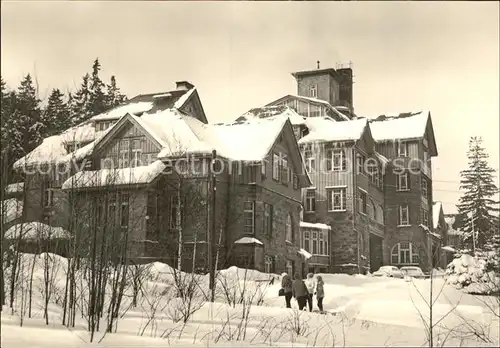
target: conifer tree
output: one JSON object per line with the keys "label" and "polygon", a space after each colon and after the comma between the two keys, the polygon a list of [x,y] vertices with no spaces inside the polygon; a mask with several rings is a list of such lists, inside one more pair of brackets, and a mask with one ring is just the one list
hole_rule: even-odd
{"label": "conifer tree", "polygon": [[102,81],[99,76],[99,72],[101,68],[101,65],[97,57],[93,65],[89,91],[90,93],[90,110],[91,116],[98,115],[106,110],[106,96],[104,92],[105,85]]}
{"label": "conifer tree", "polygon": [[86,120],[91,117],[90,96],[89,83],[90,77],[88,73],[82,77],[82,83],[80,87],[71,98],[68,102],[70,106],[71,116],[71,124],[74,125],[78,124]]}
{"label": "conifer tree", "polygon": [[498,221],[494,213],[499,211],[497,202],[492,199],[499,191],[495,184],[493,178],[495,170],[490,167],[488,163],[488,155],[482,145],[482,137],[472,137],[469,142],[469,149],[467,154],[469,168],[465,170],[461,171],[461,176],[460,189],[464,191],[457,206],[459,213],[463,216],[472,216],[472,218],[466,218],[464,222],[463,233],[463,244],[471,249],[473,242],[473,229],[477,238],[475,242],[477,248],[483,249],[492,242],[493,237],[498,228]]}
{"label": "conifer tree", "polygon": [[12,122],[16,133],[13,140],[15,142],[19,141],[16,156],[18,158],[28,153],[41,143],[42,139],[42,133],[43,125],[41,121],[41,114],[40,99],[38,98],[38,94],[33,84],[33,81],[30,74],[27,74],[19,86],[17,96],[14,102],[14,111],[12,115]]}
{"label": "conifer tree", "polygon": [[43,136],[46,137],[53,135],[58,134],[64,131],[70,127],[71,123],[70,116],[67,104],[63,101],[64,95],[59,89],[53,89],[49,97],[47,106],[44,111],[42,115],[43,122],[44,126],[44,132]]}
{"label": "conifer tree", "polygon": [[107,109],[108,108],[113,108],[121,104],[126,100],[126,96],[123,94],[121,94],[120,90],[117,86],[116,80],[115,76],[111,76],[111,79],[110,84],[107,85],[106,102]]}

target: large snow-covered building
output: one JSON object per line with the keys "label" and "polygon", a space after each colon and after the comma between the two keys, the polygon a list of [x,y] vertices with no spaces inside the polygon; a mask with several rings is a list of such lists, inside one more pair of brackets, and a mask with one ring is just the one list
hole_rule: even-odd
{"label": "large snow-covered building", "polygon": [[[433,214],[431,157],[438,156],[430,112],[403,113],[395,116],[383,116],[373,119],[360,118],[354,113],[351,69],[317,69],[292,73],[297,83],[297,95],[287,95],[271,102],[263,107],[250,110],[236,120],[275,119],[289,116],[301,150],[306,170],[314,185],[303,191],[304,222],[330,225],[328,255],[330,259],[329,270],[336,272],[361,272],[378,269],[382,265],[419,265],[425,269],[438,264],[442,258],[439,247],[443,241],[438,229],[433,228]],[[303,229],[302,238],[303,248],[313,256],[308,264],[310,271],[325,270],[324,262],[313,262],[322,256],[319,250],[319,232],[316,243],[310,243],[305,237],[313,234]]]}
{"label": "large snow-covered building", "polygon": [[[68,229],[83,245],[102,240],[125,247],[129,255],[138,261],[155,259],[172,263],[177,263],[180,245],[184,268],[207,268],[208,243],[212,242],[213,257],[218,256],[218,267],[226,267],[232,264],[272,272],[301,270],[304,257],[300,252],[300,237],[301,189],[312,185],[303,168],[301,155],[289,118],[257,122],[240,122],[233,124],[208,124],[203,108],[195,87],[187,82],[178,82],[176,90],[163,93],[140,95],[61,134],[45,139],[39,147],[15,164],[16,169],[25,172],[26,195],[25,220],[42,222]],[[210,180],[210,162],[216,167],[215,180]]]}

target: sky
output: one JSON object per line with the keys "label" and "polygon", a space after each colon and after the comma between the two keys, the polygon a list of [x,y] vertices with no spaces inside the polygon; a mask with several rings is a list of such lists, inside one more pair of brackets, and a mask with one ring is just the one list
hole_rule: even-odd
{"label": "sky", "polygon": [[106,79],[116,74],[118,85],[127,96],[175,89],[175,81],[188,80],[196,86],[210,122],[232,121],[250,108],[264,105],[284,95],[298,92],[292,72],[316,68],[316,60],[323,69],[352,61],[355,79],[353,100],[356,115],[367,117],[426,109],[430,110],[438,148],[438,157],[433,159],[434,199],[442,201],[445,213],[454,213],[459,196],[459,172],[467,167],[468,138],[482,135],[493,169],[499,169],[499,2],[493,2],[229,2],[97,2],[1,1],[1,74],[11,88],[15,88],[27,72],[37,76],[41,97],[47,96],[50,89],[75,90],[97,56],[102,64],[102,76]]}

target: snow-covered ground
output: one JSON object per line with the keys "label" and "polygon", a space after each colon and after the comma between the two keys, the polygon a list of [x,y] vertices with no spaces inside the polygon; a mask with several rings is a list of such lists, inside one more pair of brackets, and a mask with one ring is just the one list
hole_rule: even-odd
{"label": "snow-covered ground", "polygon": [[[111,333],[105,334],[106,312],[101,321],[101,328],[91,344],[87,321],[81,313],[76,314],[75,327],[62,326],[62,320],[67,260],[53,255],[46,264],[45,253],[37,257],[33,268],[33,255],[23,255],[22,275],[27,279],[17,281],[14,309],[3,306],[1,339],[3,348],[36,347],[84,347],[95,345],[107,347],[206,346],[216,347],[281,346],[319,346],[418,346],[426,344],[429,320],[430,279],[416,280],[409,282],[399,279],[333,274],[322,274],[325,284],[324,307],[328,314],[298,312],[296,302],[292,299],[292,309],[284,308],[284,298],[278,296],[281,281],[278,276],[232,268],[221,271],[217,278],[216,300],[213,304],[205,300],[208,295],[208,276],[196,276],[197,288],[190,307],[173,292],[173,270],[167,265],[159,263],[150,264],[141,272],[141,285],[136,305],[132,307],[133,287],[127,287],[120,311],[120,316]],[[484,303],[484,299],[464,293],[444,283],[444,278],[434,278],[433,282],[433,329],[435,345],[456,346],[495,346],[498,342],[498,308],[489,308]],[[44,320],[44,268],[47,264],[51,265],[49,275],[51,281],[48,311],[49,325]],[[33,272],[32,292],[33,296],[31,319],[27,312],[29,277],[32,268]],[[80,300],[83,305],[88,293],[88,282],[79,280],[78,292],[84,295]],[[8,296],[11,270],[5,269]],[[194,279],[191,275],[181,274],[188,280]],[[185,312],[192,314],[184,323]]]}

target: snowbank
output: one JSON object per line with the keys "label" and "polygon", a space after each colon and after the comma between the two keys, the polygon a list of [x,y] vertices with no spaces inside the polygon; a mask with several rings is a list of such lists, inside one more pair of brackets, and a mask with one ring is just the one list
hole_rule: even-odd
{"label": "snowbank", "polygon": [[27,240],[50,239],[64,239],[69,238],[70,235],[68,231],[65,230],[61,227],[55,227],[44,224],[40,222],[30,222],[26,223],[20,223],[13,226],[8,229],[5,233],[5,239],[18,239]]}

